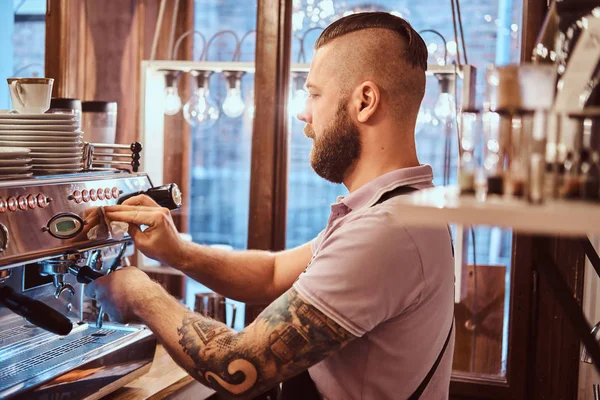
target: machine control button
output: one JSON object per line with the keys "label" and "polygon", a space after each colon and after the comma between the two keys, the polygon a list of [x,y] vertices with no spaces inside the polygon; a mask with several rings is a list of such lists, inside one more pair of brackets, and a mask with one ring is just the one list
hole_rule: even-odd
{"label": "machine control button", "polygon": [[0,223],[0,253],[4,252],[7,248],[9,243],[9,234],[8,230],[5,225],[4,225]]}
{"label": "machine control button", "polygon": [[42,193],[38,193],[37,197],[36,198],[38,207],[43,208],[44,208],[48,205],[51,200],[51,199]]}
{"label": "machine control button", "polygon": [[27,203],[27,198],[24,196],[19,196],[17,200],[18,200],[18,206],[20,210],[26,210],[28,206]]}
{"label": "machine control button", "polygon": [[100,189],[97,189],[97,196],[98,200],[104,200],[105,198],[105,194],[103,189],[102,188],[98,188]]}
{"label": "machine control button", "polygon": [[111,189],[107,188],[105,188],[104,193],[106,199],[111,199],[112,197]]}
{"label": "machine control button", "polygon": [[8,209],[13,212],[17,210],[18,203],[16,198],[11,196],[11,197],[8,198]]}
{"label": "machine control button", "polygon": [[34,209],[37,207],[37,202],[36,198],[32,195],[31,194],[27,196],[27,204],[29,208]]}
{"label": "machine control button", "polygon": [[118,188],[117,187],[113,187],[112,190],[112,196],[115,200],[116,199],[118,198],[120,193],[119,192]]}
{"label": "machine control button", "polygon": [[90,189],[89,192],[90,200],[92,201],[96,201],[98,199],[97,196],[96,189]]}
{"label": "machine control button", "polygon": [[83,190],[82,193],[82,198],[84,202],[89,202],[90,200],[90,194],[88,190]]}
{"label": "machine control button", "polygon": [[5,199],[1,197],[0,198],[0,213],[2,213],[6,212],[7,208],[7,203]]}
{"label": "machine control button", "polygon": [[76,189],[70,197],[78,204],[82,202],[82,195],[81,191],[77,190]]}

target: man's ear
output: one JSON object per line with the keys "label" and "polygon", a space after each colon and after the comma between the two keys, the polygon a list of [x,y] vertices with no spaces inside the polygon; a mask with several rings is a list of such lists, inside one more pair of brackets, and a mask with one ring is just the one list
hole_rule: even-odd
{"label": "man's ear", "polygon": [[353,93],[352,106],[356,115],[358,122],[365,123],[373,116],[379,105],[381,98],[381,94],[378,86],[373,81],[365,81],[355,89]]}

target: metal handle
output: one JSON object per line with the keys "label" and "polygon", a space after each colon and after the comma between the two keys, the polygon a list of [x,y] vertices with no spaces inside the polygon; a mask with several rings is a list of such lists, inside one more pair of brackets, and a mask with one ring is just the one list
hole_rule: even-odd
{"label": "metal handle", "polygon": [[[225,303],[226,305],[230,305],[232,308],[232,316],[231,323],[230,327],[233,329],[235,325],[236,316],[237,312],[237,307],[235,304],[231,303]],[[224,321],[225,323],[227,322],[225,321]]]}
{"label": "metal handle", "polygon": [[170,183],[162,186],[154,187],[144,191],[140,191],[124,195],[117,200],[117,204],[122,204],[125,200],[138,195],[146,195],[155,201],[159,206],[167,208],[170,210],[174,210],[180,208],[182,204],[182,198],[181,191],[175,183]]}
{"label": "metal handle", "polygon": [[2,286],[0,289],[0,304],[5,306],[17,314],[20,315],[33,324],[58,335],[68,335],[71,331],[73,326],[70,320],[65,316],[51,307],[41,302],[15,292],[10,286]]}

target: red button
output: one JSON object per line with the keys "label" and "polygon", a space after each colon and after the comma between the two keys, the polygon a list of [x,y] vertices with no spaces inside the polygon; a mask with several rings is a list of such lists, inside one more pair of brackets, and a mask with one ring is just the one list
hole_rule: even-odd
{"label": "red button", "polygon": [[27,205],[27,198],[24,196],[19,196],[18,199],[18,205],[19,209],[24,210],[26,210],[28,206]]}
{"label": "red button", "polygon": [[48,204],[48,200],[47,196],[41,193],[39,193],[36,198],[38,207],[43,208],[45,208]]}
{"label": "red button", "polygon": [[109,188],[105,188],[104,192],[106,200],[107,199],[111,199],[112,197],[111,190]]}
{"label": "red button", "polygon": [[90,200],[90,194],[88,190],[83,190],[82,193],[82,198],[84,202],[89,202]]}
{"label": "red button", "polygon": [[2,213],[6,212],[7,206],[6,200],[4,198],[0,197],[0,213]]}
{"label": "red button", "polygon": [[113,187],[112,190],[112,196],[115,200],[116,199],[119,197],[119,191],[117,187]]}
{"label": "red button", "polygon": [[94,189],[90,189],[89,193],[90,197],[90,198],[92,201],[96,201],[98,199],[96,194],[96,190]]}
{"label": "red button", "polygon": [[17,207],[17,199],[14,197],[9,197],[8,200],[8,209],[11,211],[16,211]]}
{"label": "red button", "polygon": [[27,198],[27,203],[29,207],[29,208],[33,209],[37,207],[37,203],[35,197],[32,195],[28,195]]}
{"label": "red button", "polygon": [[73,193],[73,200],[77,203],[81,203],[82,201],[82,195],[80,191],[79,190],[75,190]]}
{"label": "red button", "polygon": [[102,188],[99,188],[97,191],[97,198],[100,200],[104,200],[105,196],[104,191]]}

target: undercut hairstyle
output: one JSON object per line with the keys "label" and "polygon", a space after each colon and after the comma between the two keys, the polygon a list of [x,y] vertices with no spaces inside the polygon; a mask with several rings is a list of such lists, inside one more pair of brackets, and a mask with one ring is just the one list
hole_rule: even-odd
{"label": "undercut hairstyle", "polygon": [[428,52],[426,44],[422,38],[405,19],[385,12],[365,12],[363,13],[355,13],[337,20],[330,24],[320,35],[315,44],[315,50],[325,45],[335,39],[350,33],[366,29],[380,28],[395,32],[406,42],[406,48],[404,54],[405,61],[412,66],[427,71],[427,66]]}

